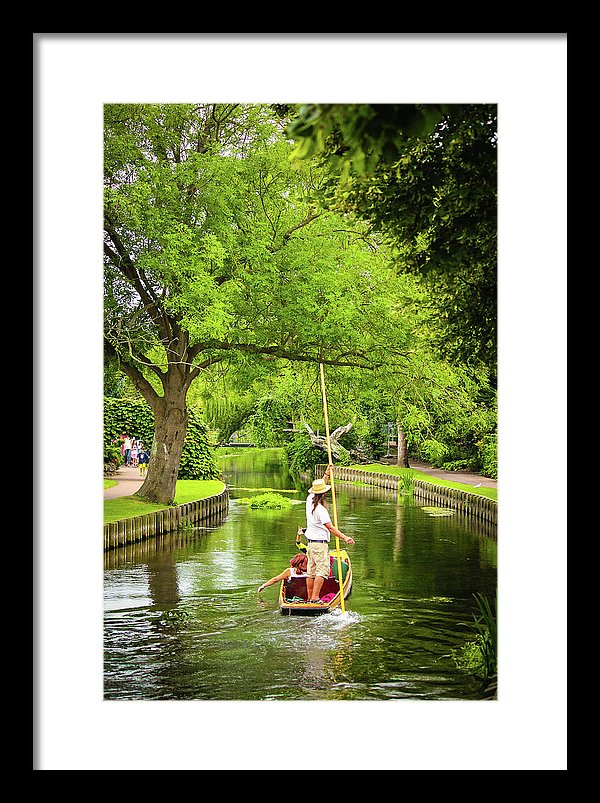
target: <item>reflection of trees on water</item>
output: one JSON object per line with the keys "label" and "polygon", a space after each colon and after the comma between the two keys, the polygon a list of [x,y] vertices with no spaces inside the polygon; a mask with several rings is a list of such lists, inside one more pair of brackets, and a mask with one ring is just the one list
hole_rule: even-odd
{"label": "reflection of trees on water", "polygon": [[108,570],[122,568],[128,565],[144,564],[155,557],[158,551],[172,548],[176,545],[177,535],[171,534],[169,535],[159,536],[123,546],[118,548],[105,551],[104,556],[104,569]]}
{"label": "reflection of trees on water", "polygon": [[162,550],[156,552],[154,558],[146,563],[146,570],[148,581],[149,594],[155,607],[163,611],[168,611],[178,605],[181,600],[178,583],[176,564],[173,550]]}
{"label": "reflection of trees on water", "polygon": [[[190,614],[180,606],[183,598],[180,589],[177,564],[181,557],[181,552],[205,537],[207,527],[184,529],[174,533],[158,536],[113,550],[105,551],[104,562],[106,571],[135,565],[143,567],[149,598],[149,641],[147,647],[150,660],[145,661],[135,683],[147,699],[176,699],[189,664],[187,630]],[[210,522],[212,528],[222,522],[224,515],[220,513],[220,520]]]}
{"label": "reflection of trees on water", "polygon": [[175,532],[159,535],[117,548],[104,551],[104,569],[108,570],[141,563],[145,563],[149,560],[153,560],[156,555],[164,551],[172,551],[177,548],[192,544],[205,535],[207,529],[213,529],[223,523],[227,516],[226,512],[215,511],[212,515],[203,521],[202,526],[195,526],[181,529]]}
{"label": "reflection of trees on water", "polygon": [[[448,517],[431,519],[424,513],[420,504],[410,496],[398,496],[397,492],[370,486],[352,486],[351,493],[344,493],[351,483],[340,483],[338,510],[342,527],[356,538],[357,546],[351,548],[355,573],[364,582],[375,583],[386,591],[395,590],[410,594],[415,587],[422,586],[433,594],[449,596],[445,589],[456,584],[458,595],[462,585],[470,586],[482,572],[494,571],[496,547],[495,526],[457,512]],[[361,530],[353,530],[353,520],[360,523]],[[370,529],[365,530],[365,522],[370,522]],[[382,505],[391,512],[385,514]]]}
{"label": "reflection of trees on water", "polygon": [[[428,516],[418,504],[402,502],[393,490],[340,482],[335,486],[340,528],[357,539],[350,548],[356,583],[345,617],[326,614],[320,617],[280,617],[275,592],[258,600],[255,592],[258,582],[280,571],[294,552],[297,524],[305,518],[302,504],[277,515],[252,513],[234,499],[222,528],[216,525],[182,531],[105,553],[108,599],[114,594],[115,606],[107,620],[107,690],[112,699],[262,699],[353,700],[402,696],[473,699],[479,694],[457,671],[450,658],[450,648],[462,644],[472,621],[472,592],[493,593],[496,577],[496,541],[475,535],[480,529],[473,520],[456,515],[437,518]],[[236,478],[236,487],[275,487],[271,477],[244,475]],[[290,487],[282,469],[281,487]]]}
{"label": "reflection of trees on water", "polygon": [[[398,491],[381,488],[374,486],[357,484],[336,479],[336,488],[352,487],[352,498],[388,501],[398,501],[399,511],[403,508],[413,506],[420,507],[429,504],[425,502],[420,503],[414,500],[411,495],[405,496],[399,496]],[[483,520],[464,511],[456,510],[454,514],[455,518],[472,532],[493,539],[497,539],[497,527],[495,523]]]}
{"label": "reflection of trees on water", "polygon": [[304,492],[313,481],[307,477],[294,477],[289,471],[287,459],[282,449],[276,448],[268,449],[250,450],[240,456],[227,459],[222,467],[226,482],[232,485],[233,495],[235,497],[235,486],[244,487],[255,487],[256,477],[260,475],[260,485],[274,490],[295,488]]}
{"label": "reflection of trees on water", "polygon": [[353,660],[352,653],[353,640],[346,634],[337,634],[337,637],[341,643],[329,656],[329,661],[331,665],[331,671],[332,679],[335,683],[352,682],[351,668]]}
{"label": "reflection of trees on water", "polygon": [[404,527],[405,523],[404,512],[401,505],[398,505],[396,511],[396,519],[395,534],[393,544],[393,557],[395,561],[399,559],[403,548],[405,536],[405,531]]}

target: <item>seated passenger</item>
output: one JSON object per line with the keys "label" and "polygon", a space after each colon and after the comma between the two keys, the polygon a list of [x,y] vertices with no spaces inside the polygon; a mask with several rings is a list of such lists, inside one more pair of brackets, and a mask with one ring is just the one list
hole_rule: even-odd
{"label": "seated passenger", "polygon": [[258,587],[258,593],[262,592],[265,588],[283,580],[290,580],[296,578],[302,578],[307,576],[306,572],[307,566],[307,557],[305,553],[300,552],[290,560],[290,567],[286,569],[278,575],[269,579]]}

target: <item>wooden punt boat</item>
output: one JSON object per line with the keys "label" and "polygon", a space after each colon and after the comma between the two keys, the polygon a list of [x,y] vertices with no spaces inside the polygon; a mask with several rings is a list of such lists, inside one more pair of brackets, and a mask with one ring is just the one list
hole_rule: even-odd
{"label": "wooden punt boat", "polygon": [[[341,605],[341,599],[339,585],[337,578],[338,570],[336,549],[331,549],[329,555],[333,557],[332,569],[333,575],[326,579],[321,590],[321,599],[325,598],[324,603],[307,603],[307,595],[306,578],[293,578],[281,581],[279,596],[279,605],[281,613],[287,615],[318,615],[329,612]],[[352,584],[352,570],[351,563],[348,553],[340,548],[340,557],[342,562],[343,588],[344,600],[348,598],[351,592]]]}

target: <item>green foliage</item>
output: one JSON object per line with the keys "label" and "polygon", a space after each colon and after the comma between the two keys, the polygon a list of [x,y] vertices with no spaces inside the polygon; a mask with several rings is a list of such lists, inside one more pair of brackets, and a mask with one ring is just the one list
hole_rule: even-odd
{"label": "green foliage", "polygon": [[307,471],[312,471],[316,465],[324,462],[324,454],[322,450],[313,446],[307,435],[297,434],[284,444],[284,448],[288,462],[290,472],[293,476],[297,476]]}
{"label": "green foliage", "polygon": [[498,667],[497,612],[497,602],[495,598],[491,601],[485,596],[481,594],[474,594],[479,612],[473,614],[474,622],[475,639],[469,641],[459,649],[452,652],[456,664],[459,669],[487,681],[497,675]]}
{"label": "green foliage", "polygon": [[137,398],[137,394],[130,381],[122,372],[118,360],[111,358],[105,358],[104,363],[104,397],[119,398],[128,397]]}
{"label": "green foliage", "polygon": [[251,497],[238,498],[238,502],[248,505],[251,509],[272,510],[281,510],[291,508],[293,503],[288,499],[277,493],[270,492]]}
{"label": "green foliage", "polygon": [[353,429],[356,440],[356,446],[367,459],[375,460],[386,454],[387,444],[387,423],[390,419],[380,400],[364,398],[359,405]]}
{"label": "green foliage", "polygon": [[286,439],[283,430],[287,427],[287,423],[291,413],[289,405],[279,398],[269,393],[256,402],[253,413],[249,416],[247,424],[253,443],[260,447],[273,447],[282,445]]}
{"label": "green foliage", "polygon": [[178,480],[201,480],[218,479],[221,475],[214,452],[209,442],[207,425],[192,411],[188,410],[189,419],[178,475]]}
{"label": "green foliage", "polygon": [[498,454],[497,431],[488,434],[478,443],[479,449],[481,470],[485,476],[495,479],[498,477]]}
{"label": "green foliage", "polygon": [[154,430],[154,417],[152,411],[145,401],[139,399],[121,398],[110,398],[104,397],[103,433],[105,447],[111,444],[120,443],[120,436],[125,435],[141,439],[149,447],[152,442]]}
{"label": "green foliage", "polygon": [[408,496],[414,494],[414,479],[413,472],[409,469],[405,469],[398,467],[397,469],[399,480],[398,490],[400,495]]}
{"label": "green foliage", "polygon": [[484,641],[483,650],[484,660],[486,668],[486,679],[498,673],[498,666],[497,612],[497,601],[495,597],[492,601],[482,594],[474,594],[478,607],[478,613],[474,614],[475,624],[474,626],[478,635]]}
{"label": "green foliage", "polygon": [[[181,369],[186,380],[199,371],[201,404],[192,402],[223,440],[249,421],[254,442],[268,447],[285,443],[287,421],[302,418],[320,427],[320,396],[314,368],[322,357],[339,365],[327,367],[329,403],[338,421],[355,423],[345,449],[364,448],[374,459],[386,447],[381,422],[399,420],[406,432],[411,453],[437,464],[494,462],[495,421],[485,417],[474,389],[433,363],[432,342],[441,343],[453,359],[461,342],[469,366],[485,332],[472,319],[457,338],[457,322],[490,314],[489,293],[495,282],[493,224],[495,163],[494,116],[492,107],[451,107],[340,105],[300,108],[294,138],[314,141],[305,154],[321,152],[325,161],[290,159],[292,148],[272,107],[259,104],[111,104],[105,107],[105,331],[108,353],[119,359],[105,371],[109,393],[128,398],[133,386],[148,399],[187,385],[163,380]],[[105,431],[108,442],[125,428],[149,443],[154,424],[123,418]],[[307,470],[324,456],[304,439],[289,457],[296,470]],[[181,470],[187,477],[210,473],[208,455],[185,456]],[[347,367],[379,365],[387,378]],[[435,293],[425,292],[422,277],[435,281]],[[278,114],[295,114],[293,107],[278,106]],[[113,366],[128,370],[123,383]]]}
{"label": "green foliage", "polygon": [[409,136],[431,134],[447,106],[414,104],[304,104],[297,109],[297,116],[289,125],[287,131],[298,143],[291,157],[297,159],[304,159],[327,152],[332,170],[346,177],[353,171],[360,176],[375,169],[381,158],[394,161],[399,158],[405,138]]}
{"label": "green foliage", "polygon": [[216,397],[215,393],[206,392],[202,394],[202,405],[203,415],[212,430],[216,431],[216,440],[221,443],[226,443],[234,433],[242,429],[252,414],[254,402],[250,396],[241,396],[235,393],[233,389],[228,390],[226,395]]}
{"label": "green foliage", "polygon": [[484,654],[485,652],[485,644],[484,639],[480,636],[476,636],[476,638],[467,642],[458,649],[452,649],[452,655],[456,665],[459,670],[484,680],[486,679],[486,666]]}
{"label": "green foliage", "polygon": [[122,464],[123,460],[122,452],[120,447],[115,444],[104,444],[104,464],[112,463],[117,467]]}
{"label": "green foliage", "polygon": [[[104,442],[105,450],[120,443],[120,435],[127,435],[141,439],[147,447],[151,447],[154,434],[154,417],[148,404],[142,400],[104,398]],[[199,480],[218,479],[220,474],[212,448],[209,442],[207,426],[194,411],[188,410],[189,421],[183,449],[178,479]]]}
{"label": "green foliage", "polygon": [[350,453],[347,449],[340,444],[339,446],[337,458],[335,461],[337,465],[338,464],[342,466],[349,466],[352,461]]}
{"label": "green foliage", "polygon": [[459,104],[439,106],[347,104],[302,106],[288,129],[299,141],[295,154],[298,159],[321,153],[331,172],[331,178],[319,195],[324,208],[351,213],[375,227],[392,246],[398,270],[423,276],[432,289],[431,303],[433,332],[439,352],[456,362],[485,364],[494,379],[496,370],[497,264],[497,202],[496,107],[491,104]]}
{"label": "green foliage", "polygon": [[482,469],[480,443],[486,436],[495,434],[497,425],[495,401],[495,392],[489,388],[486,371],[476,372],[429,357],[414,364],[412,382],[400,384],[395,395],[396,413],[405,432],[410,453],[413,457],[424,460],[434,466],[450,470],[465,469],[480,473]]}

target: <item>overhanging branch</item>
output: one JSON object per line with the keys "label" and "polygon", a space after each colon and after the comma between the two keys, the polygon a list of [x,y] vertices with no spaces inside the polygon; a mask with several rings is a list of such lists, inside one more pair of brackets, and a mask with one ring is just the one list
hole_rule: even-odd
{"label": "overhanging branch", "polygon": [[247,353],[285,359],[295,362],[323,363],[329,365],[344,367],[355,367],[373,371],[384,363],[371,360],[368,355],[362,352],[355,352],[347,351],[334,356],[329,356],[322,354],[310,354],[290,350],[278,345],[264,346],[253,344],[219,340],[213,340],[195,346],[190,351],[194,356],[208,349],[231,351],[235,350]]}

